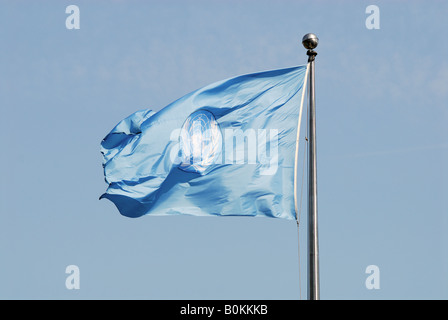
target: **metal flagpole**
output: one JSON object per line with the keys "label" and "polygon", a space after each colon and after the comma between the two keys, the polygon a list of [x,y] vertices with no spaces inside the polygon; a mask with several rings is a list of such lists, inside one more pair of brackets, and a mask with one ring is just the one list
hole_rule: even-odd
{"label": "metal flagpole", "polygon": [[318,234],[317,205],[317,177],[316,144],[316,128],[315,95],[315,70],[314,61],[317,54],[314,50],[318,44],[318,39],[315,34],[309,33],[302,38],[302,43],[307,50],[310,76],[309,81],[309,103],[310,107],[309,114],[309,131],[308,135],[309,147],[309,165],[308,204],[308,300],[320,300],[319,270]]}

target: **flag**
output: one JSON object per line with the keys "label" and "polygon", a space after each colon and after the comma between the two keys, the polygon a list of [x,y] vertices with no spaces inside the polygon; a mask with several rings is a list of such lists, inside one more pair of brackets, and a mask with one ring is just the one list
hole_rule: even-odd
{"label": "flag", "polygon": [[129,217],[139,217],[143,215],[168,215],[183,214],[199,216],[262,216],[289,219],[295,219],[294,202],[294,163],[300,106],[304,89],[306,65],[290,68],[243,75],[211,84],[184,96],[157,112],[146,110],[138,111],[121,121],[101,142],[105,180],[109,187],[101,197],[112,201],[122,215]]}

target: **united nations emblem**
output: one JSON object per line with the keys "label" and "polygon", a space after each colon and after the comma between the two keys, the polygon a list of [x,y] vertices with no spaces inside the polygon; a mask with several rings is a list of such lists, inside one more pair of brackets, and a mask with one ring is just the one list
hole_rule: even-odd
{"label": "united nations emblem", "polygon": [[187,118],[182,127],[180,134],[180,145],[181,161],[179,165],[180,169],[187,172],[204,173],[211,165],[215,163],[219,156],[221,156],[222,136],[219,126],[213,114],[206,110],[198,110],[193,113]]}

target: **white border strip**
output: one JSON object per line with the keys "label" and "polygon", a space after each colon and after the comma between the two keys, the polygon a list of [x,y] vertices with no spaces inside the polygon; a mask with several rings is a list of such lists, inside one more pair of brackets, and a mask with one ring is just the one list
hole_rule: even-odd
{"label": "white border strip", "polygon": [[297,171],[299,146],[300,136],[300,132],[302,116],[303,106],[306,89],[309,67],[309,62],[307,65],[302,92],[301,105],[300,103],[299,115],[297,131],[296,146],[295,158],[294,171],[294,199],[295,213],[296,221],[298,221],[298,213],[297,192]]}

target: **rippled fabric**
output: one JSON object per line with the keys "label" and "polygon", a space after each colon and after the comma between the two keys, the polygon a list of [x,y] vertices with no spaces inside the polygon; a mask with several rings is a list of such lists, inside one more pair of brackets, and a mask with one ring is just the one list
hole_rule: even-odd
{"label": "rippled fabric", "polygon": [[[200,216],[265,216],[295,220],[293,186],[295,144],[300,103],[306,66],[290,68],[245,75],[217,82],[186,95],[157,112],[146,110],[136,112],[120,122],[101,142],[105,180],[109,185],[106,192],[99,198],[106,198],[112,201],[123,216],[138,217],[144,215],[165,215],[184,214]],[[204,146],[203,153],[213,149],[214,154],[202,155],[209,158],[198,165],[181,163],[189,160],[193,162],[202,160],[184,156],[197,145]],[[194,127],[196,118],[206,119],[204,125],[216,130],[207,136],[215,137],[206,141],[204,130]],[[184,132],[193,132],[188,141],[190,149],[185,149],[179,141]],[[209,145],[220,141],[220,153]],[[187,125],[189,131],[183,130]]]}

